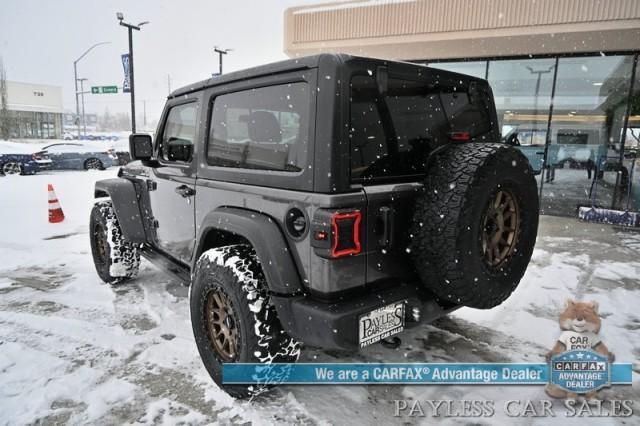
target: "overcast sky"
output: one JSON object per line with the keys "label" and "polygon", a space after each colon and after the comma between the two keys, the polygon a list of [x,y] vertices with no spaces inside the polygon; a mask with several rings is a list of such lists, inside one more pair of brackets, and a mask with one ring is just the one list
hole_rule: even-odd
{"label": "overcast sky", "polygon": [[[142,112],[141,100],[146,100],[148,118],[156,118],[159,114],[168,91],[167,76],[170,75],[172,89],[210,77],[211,72],[217,72],[218,59],[213,50],[214,45],[235,49],[225,57],[224,72],[231,71],[287,58],[283,51],[283,13],[287,7],[319,2],[315,0],[127,0],[101,1],[79,0],[3,0],[0,9],[0,54],[3,58],[8,80],[63,86],[65,109],[75,110],[73,79],[73,61],[94,43],[107,41],[111,44],[96,48],[77,64],[79,77],[89,79],[88,85],[122,85],[123,73],[120,55],[128,51],[126,29],[117,25],[116,12],[122,12],[127,22],[151,21],[138,32],[134,32],[134,51],[137,109]],[[129,111],[129,94],[111,95],[84,95],[87,112],[103,112],[107,106],[110,111]]]}

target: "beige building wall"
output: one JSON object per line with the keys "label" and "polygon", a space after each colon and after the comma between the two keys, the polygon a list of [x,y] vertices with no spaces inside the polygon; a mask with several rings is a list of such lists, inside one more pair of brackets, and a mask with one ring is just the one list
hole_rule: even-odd
{"label": "beige building wall", "polygon": [[448,59],[567,53],[629,51],[640,49],[640,0],[389,0],[364,0],[321,4],[287,9],[285,13],[285,31],[284,50],[290,57],[323,52],[339,52],[395,59]]}

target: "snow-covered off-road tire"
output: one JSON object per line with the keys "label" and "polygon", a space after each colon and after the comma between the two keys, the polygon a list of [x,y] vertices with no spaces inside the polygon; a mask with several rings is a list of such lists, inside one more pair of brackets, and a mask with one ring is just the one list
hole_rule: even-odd
{"label": "snow-covered off-road tire", "polygon": [[113,207],[111,201],[102,201],[95,204],[90,214],[90,240],[93,259],[96,270],[100,278],[105,282],[111,284],[119,283],[136,277],[139,271],[140,259],[139,244],[135,244],[125,240]]}
{"label": "snow-covered off-road tire", "polygon": [[427,172],[424,191],[416,200],[412,230],[413,244],[412,251],[416,269],[424,285],[441,300],[475,308],[487,309],[499,305],[515,290],[524,274],[532,254],[537,234],[539,207],[537,186],[532,169],[527,159],[518,149],[502,144],[479,144],[471,143],[453,146],[438,156]]}
{"label": "snow-covered off-road tire", "polygon": [[230,385],[222,383],[222,363],[292,363],[297,361],[300,353],[300,343],[292,338],[283,330],[274,307],[270,302],[266,281],[255,251],[251,246],[241,244],[207,250],[200,257],[193,272],[190,293],[190,307],[192,327],[198,350],[205,367],[216,384],[233,397],[244,398],[258,396],[278,381],[266,376],[263,382],[247,385]]}

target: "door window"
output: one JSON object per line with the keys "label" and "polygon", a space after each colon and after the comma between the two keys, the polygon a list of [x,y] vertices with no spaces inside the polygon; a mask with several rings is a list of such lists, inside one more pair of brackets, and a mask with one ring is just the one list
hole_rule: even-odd
{"label": "door window", "polygon": [[196,122],[196,103],[190,103],[188,104],[178,105],[171,108],[167,117],[161,141],[160,154],[161,158],[166,161],[187,162],[191,162],[193,154],[193,147],[195,138]]}

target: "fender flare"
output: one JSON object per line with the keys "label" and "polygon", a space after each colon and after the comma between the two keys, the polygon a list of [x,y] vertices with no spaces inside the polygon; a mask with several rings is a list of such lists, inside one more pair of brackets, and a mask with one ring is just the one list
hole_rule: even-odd
{"label": "fender flare", "polygon": [[303,290],[297,268],[288,245],[277,223],[268,216],[261,213],[234,207],[221,207],[207,214],[200,225],[197,234],[197,246],[193,256],[192,271],[198,259],[204,250],[205,237],[210,230],[220,230],[233,233],[246,239],[255,249],[261,264],[267,283],[270,292],[280,295],[288,295],[301,294]]}
{"label": "fender flare", "polygon": [[97,181],[95,184],[94,196],[97,198],[102,197],[107,197],[111,198],[113,206],[125,239],[133,243],[146,243],[147,239],[141,213],[139,206],[139,198],[133,182],[129,180],[121,178],[115,178]]}

